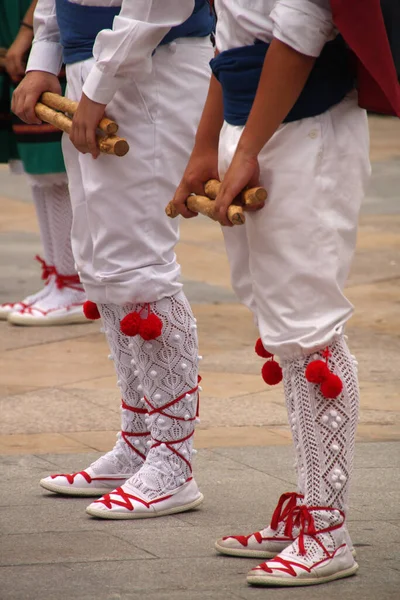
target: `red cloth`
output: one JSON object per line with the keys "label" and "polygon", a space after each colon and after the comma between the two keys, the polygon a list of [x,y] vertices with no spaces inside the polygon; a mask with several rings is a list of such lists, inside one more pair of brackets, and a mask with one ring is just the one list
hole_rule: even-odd
{"label": "red cloth", "polygon": [[357,71],[360,106],[376,112],[400,116],[400,87],[384,23],[381,7],[380,0],[330,0],[334,23],[357,58]]}

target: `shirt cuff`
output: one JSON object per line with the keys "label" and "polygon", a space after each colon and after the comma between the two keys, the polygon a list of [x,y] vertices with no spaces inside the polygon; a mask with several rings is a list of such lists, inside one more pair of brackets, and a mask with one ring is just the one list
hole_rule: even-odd
{"label": "shirt cuff", "polygon": [[273,36],[282,42],[288,45],[300,53],[308,56],[317,57],[319,56],[326,42],[333,37],[334,28],[331,11],[318,6],[313,2],[309,0],[297,0],[295,8],[292,0],[280,0],[275,6],[271,14],[274,25],[273,30]]}
{"label": "shirt cuff", "polygon": [[33,43],[27,65],[26,72],[37,70],[51,73],[57,76],[60,72],[62,65],[62,49],[61,45],[55,42],[39,41]]}
{"label": "shirt cuff", "polygon": [[111,101],[120,85],[119,79],[113,75],[103,73],[96,63],[94,64],[85,81],[82,92],[91,100],[103,104],[107,104]]}

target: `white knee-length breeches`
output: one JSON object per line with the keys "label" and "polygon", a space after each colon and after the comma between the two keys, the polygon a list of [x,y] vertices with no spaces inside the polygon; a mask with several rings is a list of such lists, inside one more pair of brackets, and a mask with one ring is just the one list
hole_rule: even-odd
{"label": "white knee-length breeches", "polygon": [[[268,190],[268,198],[263,209],[255,213],[247,213],[245,226],[223,229],[231,270],[232,284],[238,296],[255,314],[264,346],[271,352],[283,358],[290,358],[308,354],[327,345],[343,332],[344,325],[351,315],[353,308],[342,292],[348,275],[355,249],[358,217],[361,203],[370,172],[368,124],[365,112],[357,106],[357,97],[352,94],[338,105],[320,116],[282,125],[260,153],[261,184]],[[220,136],[219,164],[220,178],[224,177],[244,128],[225,123]]]}
{"label": "white knee-length breeches", "polygon": [[[88,154],[80,154],[72,145],[68,137],[64,135],[63,148],[69,181],[73,213],[72,243],[77,268],[89,299],[95,302],[123,304],[155,301],[174,294],[182,288],[179,280],[180,270],[174,251],[178,233],[178,223],[166,217],[164,210],[179,183],[193,146],[195,133],[207,93],[210,73],[208,64],[213,52],[210,40],[203,38],[186,38],[158,48],[154,56],[152,73],[139,82],[129,80],[116,94],[107,108],[107,115],[119,124],[119,135],[126,138],[130,145],[130,152],[123,158],[104,155],[95,160]],[[93,64],[93,59],[67,66],[68,98],[80,100],[84,82]]]}

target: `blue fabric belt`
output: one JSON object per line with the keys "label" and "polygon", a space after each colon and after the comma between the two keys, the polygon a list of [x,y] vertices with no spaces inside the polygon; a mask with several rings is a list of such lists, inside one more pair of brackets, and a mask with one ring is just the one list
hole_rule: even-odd
{"label": "blue fabric belt", "polygon": [[[56,0],[56,12],[63,51],[63,58],[65,65],[88,59],[93,56],[93,47],[97,34],[104,29],[111,29],[114,18],[119,14],[121,7],[110,7],[81,5],[72,3],[67,0]],[[191,16],[182,24],[171,29],[160,44],[167,44],[178,38],[185,37],[205,37],[211,34],[215,26],[214,17],[207,0],[195,0],[195,7]]]}
{"label": "blue fabric belt", "polygon": [[[221,84],[223,92],[224,112],[224,118],[230,125],[245,125],[253,104],[269,44],[257,41],[253,46],[246,46],[224,51],[211,60],[210,64],[214,74]],[[289,122],[321,114],[339,102],[354,88],[355,82],[354,73],[350,63],[348,50],[342,38],[339,36],[334,40],[325,44],[321,54],[317,59],[305,86],[295,105],[283,121]]]}

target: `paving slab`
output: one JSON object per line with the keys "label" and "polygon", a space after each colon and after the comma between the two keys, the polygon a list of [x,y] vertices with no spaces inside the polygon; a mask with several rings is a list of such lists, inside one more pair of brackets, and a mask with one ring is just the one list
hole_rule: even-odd
{"label": "paving slab", "polygon": [[89,600],[136,599],[164,600],[175,598],[186,600],[201,598],[215,600],[226,598],[249,600],[268,597],[306,599],[335,598],[339,595],[356,600],[397,600],[400,582],[398,536],[400,532],[400,515],[397,507],[400,481],[399,442],[358,444],[349,525],[360,567],[357,577],[323,586],[293,590],[250,589],[245,582],[245,575],[257,561],[217,556],[213,548],[215,539],[228,534],[249,533],[266,525],[280,493],[292,488],[286,478],[291,472],[292,451],[290,447],[240,448],[219,448],[199,451],[196,462],[196,477],[206,499],[201,509],[160,519],[115,522],[89,518],[83,511],[90,500],[59,497],[38,488],[38,479],[52,467],[69,468],[89,464],[98,454],[48,455],[0,458],[5,494],[1,504],[0,577],[2,584],[1,600],[62,600],[72,597]]}

